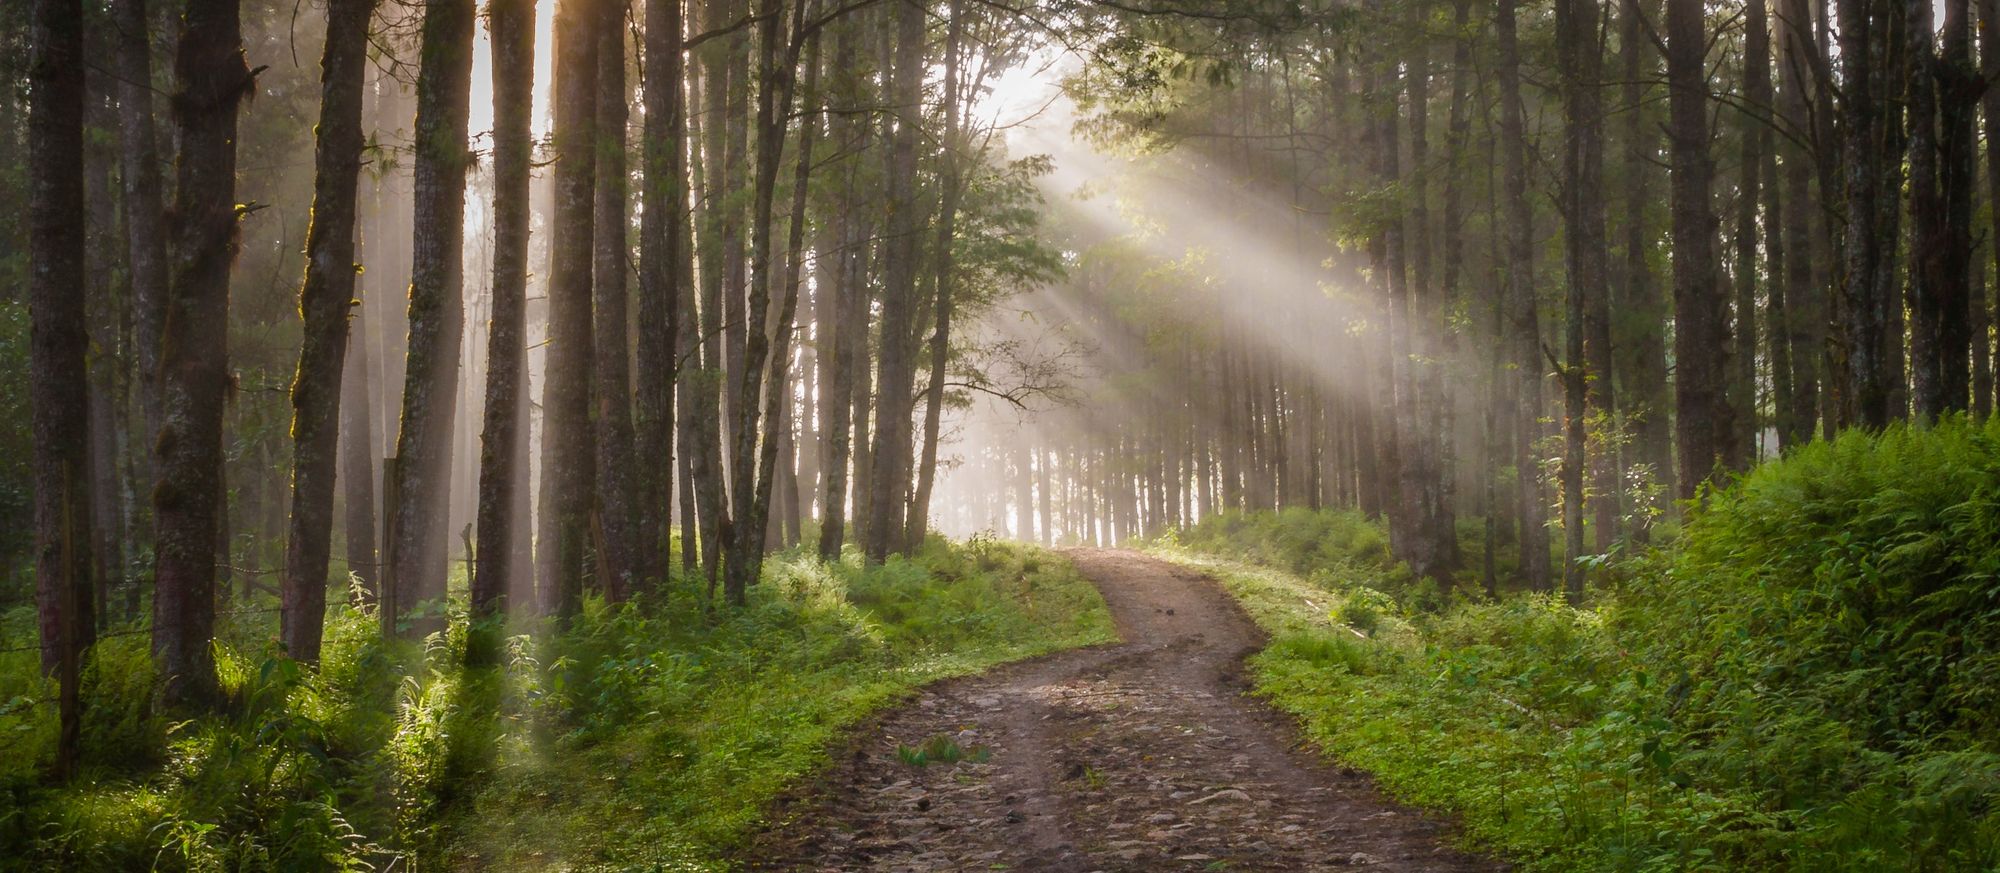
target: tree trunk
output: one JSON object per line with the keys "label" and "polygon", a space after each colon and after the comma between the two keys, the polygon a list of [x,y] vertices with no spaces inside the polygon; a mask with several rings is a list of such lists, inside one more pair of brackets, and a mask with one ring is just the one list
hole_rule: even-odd
{"label": "tree trunk", "polygon": [[890,141],[886,193],[887,233],[884,242],[884,270],[880,368],[871,459],[868,514],[864,533],[868,558],[879,562],[900,545],[901,519],[910,477],[914,363],[909,338],[913,335],[916,301],[916,272],[921,251],[919,233],[923,220],[916,198],[917,151],[923,134],[921,121],[926,9],[922,3],[908,0],[895,6],[896,43],[888,103],[901,118]]}
{"label": "tree trunk", "polygon": [[[1985,181],[1989,216],[2000,216],[2000,146],[2000,100],[2000,87],[1993,87],[1993,83],[2000,80],[2000,1],[1984,0],[1979,8],[1978,27],[1981,72],[1988,85],[1982,96],[1982,121],[1987,147],[1985,151]],[[1976,404],[1982,403],[1990,405],[1994,402],[1994,387],[1989,364],[1989,382],[1978,390]],[[1996,288],[2000,288],[2000,240],[1990,240],[1988,244],[1993,254],[1996,282]],[[1982,321],[1982,327],[1996,321],[1984,294],[1974,304],[1977,312],[1982,310],[1988,314]],[[1991,350],[1987,345],[1987,332],[1982,329],[1975,332],[1974,340],[1983,360]],[[1995,219],[1990,226],[2000,228],[2000,219]]]}
{"label": "tree trunk", "polygon": [[627,284],[629,210],[625,150],[628,117],[622,3],[606,4],[605,20],[598,25],[596,101],[593,262],[594,281],[593,358],[590,394],[596,406],[592,421],[596,444],[597,507],[596,520],[602,539],[597,565],[601,575],[596,582],[611,603],[625,600],[632,586],[635,562],[631,544],[635,504],[634,442],[629,367]]}
{"label": "tree trunk", "polygon": [[[397,442],[397,503],[392,509],[393,537],[388,546],[398,614],[444,597],[447,571],[449,486],[464,314],[462,298],[463,224],[466,173],[472,159],[466,143],[475,9],[472,0],[432,0],[425,6],[415,128],[412,260],[408,310],[409,336],[401,421]],[[427,629],[442,626],[434,620],[423,623]]]}
{"label": "tree trunk", "polygon": [[1498,76],[1500,88],[1506,235],[1506,282],[1508,326],[1519,376],[1514,456],[1517,471],[1520,571],[1524,582],[1533,590],[1548,590],[1551,584],[1546,527],[1546,508],[1534,455],[1534,444],[1539,428],[1537,421],[1543,408],[1541,375],[1544,371],[1532,266],[1533,245],[1533,210],[1527,198],[1527,172],[1525,118],[1520,92],[1516,0],[1499,0],[1495,22],[1499,48]]}
{"label": "tree trunk", "polygon": [[527,434],[522,430],[526,363],[526,290],[531,221],[530,200],[532,141],[531,126],[536,0],[493,0],[487,8],[493,51],[493,268],[476,517],[477,557],[471,572],[469,605],[473,623],[467,642],[466,661],[471,666],[493,666],[499,661],[499,620],[505,615],[511,582],[517,573],[515,539],[528,533],[516,527],[517,492],[527,487],[527,469],[517,466]]}
{"label": "tree trunk", "polygon": [[[816,115],[819,56],[818,41],[814,36],[806,63],[807,75],[793,185],[793,199],[782,292],[767,351],[755,348],[759,337],[754,335],[746,352],[746,371],[766,369],[768,353],[768,383],[763,388],[763,438],[759,446],[754,481],[755,491],[742,527],[738,576],[743,584],[753,584],[759,578],[780,454],[791,452],[788,409],[791,403],[785,364],[790,360],[803,266],[802,255],[811,164],[820,123]],[[761,191],[767,185],[773,190],[786,127],[784,118],[791,103],[793,76],[798,68],[805,7],[803,3],[794,7],[791,29],[792,41],[779,58],[767,57],[764,90],[775,90],[772,101],[760,101],[760,120],[766,134],[760,135],[759,154]],[[759,274],[770,272],[772,204],[760,196],[757,220],[765,226],[756,267]],[[752,292],[751,312],[765,312],[761,295]],[[770,0],[769,9],[774,18],[781,9],[778,0]],[[740,590],[731,599],[741,603]]]}
{"label": "tree trunk", "polygon": [[377,553],[376,477],[371,394],[373,380],[366,345],[367,321],[374,317],[368,308],[373,302],[364,300],[355,310],[349,332],[341,390],[341,419],[339,439],[340,469],[336,476],[343,493],[345,556],[348,571],[370,595],[377,591],[380,570]]}
{"label": "tree trunk", "polygon": [[161,427],[156,445],[155,524],[155,587],[152,649],[166,704],[175,707],[205,706],[215,698],[216,680],[211,652],[221,504],[223,414],[231,387],[226,345],[230,270],[239,245],[235,187],[237,110],[255,81],[243,58],[238,0],[188,0],[176,53],[175,78],[181,87],[172,102],[178,152],[174,209],[176,235],[162,346]]}
{"label": "tree trunk", "polygon": [[680,367],[678,333],[684,321],[691,322],[693,297],[686,281],[691,275],[687,242],[687,189],[684,153],[686,135],[682,0],[647,0],[645,36],[645,105],[640,260],[635,429],[639,462],[637,474],[638,528],[634,538],[640,578],[648,585],[661,586],[667,578],[671,545],[669,505],[673,498],[674,379]]}
{"label": "tree trunk", "polygon": [[[1769,147],[1771,92],[1767,11],[1765,0],[1750,0],[1746,5],[1743,87],[1747,109],[1742,118],[1741,181],[1738,189],[1735,240],[1735,332],[1728,386],[1736,420],[1725,445],[1725,464],[1729,470],[1745,471],[1755,462],[1758,414],[1756,361],[1758,345],[1756,306],[1759,261],[1758,206],[1765,185],[1775,186],[1775,181],[1762,178]],[[1768,247],[1778,243],[1768,238],[1763,243]]]}
{"label": "tree trunk", "polygon": [[291,510],[283,575],[280,643],[291,657],[312,663],[318,660],[323,632],[330,553],[342,383],[354,297],[357,187],[363,148],[362,115],[368,28],[376,0],[331,0],[322,64],[320,118],[315,130],[315,190],[306,247],[307,268],[300,293],[302,344],[291,394],[293,451]]}
{"label": "tree trunk", "polygon": [[1726,355],[1717,352],[1728,347],[1727,305],[1716,273],[1716,221],[1710,200],[1712,168],[1709,159],[1708,99],[1704,68],[1707,40],[1701,0],[1667,0],[1666,17],[1670,123],[1668,127],[1672,172],[1672,233],[1674,284],[1676,429],[1680,469],[1678,493],[1683,500],[1695,497],[1700,483],[1710,480],[1726,457],[1734,416],[1726,388]]}
{"label": "tree trunk", "polygon": [[1938,118],[1939,63],[1933,45],[1935,30],[1930,0],[1908,0],[1906,8],[1910,77],[1907,84],[1907,104],[1911,273],[1908,292],[1911,313],[1910,354],[1916,416],[1920,422],[1933,422],[1946,410],[1944,321],[1954,302],[1954,283],[1947,270],[1947,219],[1942,186]]}
{"label": "tree trunk", "polygon": [[1879,115],[1873,87],[1879,56],[1875,45],[1877,25],[1869,0],[1838,0],[1844,119],[1843,168],[1847,221],[1844,251],[1843,346],[1848,383],[1841,423],[1881,428],[1889,421],[1889,386],[1882,352],[1885,340],[1885,315],[1877,294],[1877,270],[1882,257],[1877,218],[1880,181]]}
{"label": "tree trunk", "polygon": [[[88,398],[87,498],[91,589],[89,599],[92,633],[104,625],[109,613],[109,591],[115,575],[122,586],[126,567],[124,537],[127,531],[122,509],[119,461],[123,430],[119,423],[126,395],[121,386],[123,379],[119,322],[124,303],[122,249],[119,245],[118,198],[113,192],[118,159],[117,118],[106,75],[86,73],[84,122],[86,133],[83,159],[86,249],[102,256],[86,259],[85,333],[98,339],[95,346],[86,346]],[[86,52],[104,51],[102,29],[87,38]]]}
{"label": "tree trunk", "polygon": [[[958,129],[961,88],[959,72],[963,15],[962,0],[952,0],[946,40],[944,116],[941,151],[941,200],[933,243],[934,328],[929,341],[929,377],[926,390],[924,431],[921,456],[916,468],[917,482],[910,505],[905,542],[914,547],[922,542],[928,531],[928,515],[934,483],[948,365],[954,300],[953,244],[961,184],[958,150],[965,146]],[[1023,518],[1026,519],[1027,495],[1023,495]],[[1031,540],[1024,530],[1021,539]]]}
{"label": "tree trunk", "polygon": [[1975,190],[1978,182],[1975,116],[1981,97],[1989,86],[1971,60],[1969,0],[1946,0],[1944,11],[1941,48],[1936,64],[1939,111],[1939,174],[1944,214],[1939,264],[1940,276],[1939,384],[1941,412],[1965,412],[1979,366],[1974,361],[1976,350],[1984,348],[1983,305],[1975,302],[1973,221]]}
{"label": "tree trunk", "polygon": [[[1414,452],[1408,452],[1415,427],[1412,404],[1407,275],[1404,244],[1404,217],[1399,215],[1384,221],[1368,243],[1369,264],[1376,283],[1374,306],[1383,326],[1375,340],[1375,352],[1385,370],[1375,382],[1379,432],[1376,459],[1384,484],[1384,508],[1392,546],[1401,560],[1409,560],[1415,489],[1405,477],[1415,470]],[[1371,70],[1363,89],[1386,104],[1371,110],[1376,119],[1364,137],[1364,159],[1374,164],[1376,184],[1392,189],[1401,185],[1400,136],[1392,82],[1383,82],[1380,73]],[[1252,509],[1269,509],[1261,494],[1256,439],[1259,428],[1253,385],[1259,380],[1251,349],[1244,350],[1243,440],[1251,449],[1244,465],[1246,499]]]}
{"label": "tree trunk", "polygon": [[[741,380],[749,335],[754,322],[761,325],[767,313],[746,309],[750,277],[745,237],[743,193],[751,186],[749,161],[752,83],[750,69],[752,42],[746,32],[736,31],[718,40],[718,51],[726,76],[719,98],[721,111],[712,115],[713,129],[721,132],[721,151],[710,156],[710,182],[715,198],[711,200],[718,228],[721,293],[721,381],[719,389],[722,410],[718,468],[729,489],[740,487],[732,476],[735,462],[731,455],[742,436],[738,429],[745,415],[755,417],[756,408],[741,413],[732,405],[736,399],[730,388]],[[718,506],[722,520],[719,552],[726,555],[734,540],[738,520],[731,515],[734,490]],[[734,24],[764,0],[719,0],[719,23]]]}
{"label": "tree trunk", "polygon": [[1888,207],[1874,214],[1876,244],[1879,254],[1871,294],[1883,322],[1878,352],[1885,389],[1888,420],[1906,420],[1911,412],[1911,385],[1908,365],[1907,320],[1911,287],[1900,259],[1904,256],[1910,232],[1904,225],[1904,210],[1897,207],[1900,193],[1905,190],[1909,132],[1905,124],[1907,93],[1904,86],[1915,73],[1906,31],[1909,20],[1905,15],[1889,14],[1883,32],[1886,51],[1875,69],[1874,88],[1882,110],[1879,122],[1880,139],[1877,192]]}
{"label": "tree trunk", "polygon": [[122,153],[122,178],[135,336],[134,362],[147,445],[160,428],[160,356],[169,274],[166,224],[162,197],[161,160],[153,113],[153,81],[146,0],[114,0],[112,8],[115,35]]}
{"label": "tree trunk", "polygon": [[1603,177],[1600,23],[1595,3],[1584,0],[1558,0],[1559,66],[1564,70],[1566,233],[1568,272],[1565,392],[1566,404],[1564,491],[1566,547],[1565,590],[1573,603],[1581,599],[1583,582],[1584,465],[1591,465],[1591,507],[1595,509],[1596,539],[1600,551],[1608,550],[1617,528],[1619,493],[1616,454],[1609,441],[1602,441],[1594,463],[1589,457],[1587,429],[1594,415],[1604,428],[1612,425],[1614,412],[1608,293],[1608,252]]}
{"label": "tree trunk", "polygon": [[[779,534],[782,547],[792,547],[800,542],[802,517],[800,485],[808,453],[800,449],[799,431],[800,418],[809,423],[810,415],[799,415],[802,406],[793,402],[793,391],[784,376],[797,372],[804,411],[809,412],[812,393],[818,389],[812,378],[815,365],[802,347],[795,353],[793,343],[805,333],[795,317],[804,283],[806,231],[810,223],[808,198],[815,147],[824,134],[820,106],[821,51],[818,31],[804,37],[809,40],[804,64],[806,71],[801,109],[799,147],[794,162],[786,257],[785,294],[778,317],[778,333],[774,338],[774,371],[770,390],[776,417],[776,469],[765,463],[760,474],[777,489],[774,499],[780,518],[771,527]],[[794,32],[800,34],[805,7],[801,4],[795,11]],[[816,310],[808,319],[817,322]]]}
{"label": "tree trunk", "polygon": [[[1475,86],[1474,51],[1481,27],[1471,18],[1472,0],[1454,0],[1454,43],[1452,65],[1452,83],[1446,147],[1449,170],[1446,175],[1443,208],[1441,301],[1446,307],[1461,299],[1461,286],[1465,268],[1464,224],[1466,219],[1464,200],[1468,168],[1466,149],[1470,135],[1472,91]],[[1441,460],[1442,482],[1449,484],[1455,471],[1453,461],[1458,456],[1454,446]],[[1315,388],[1312,399],[1314,426],[1317,430],[1324,415],[1321,409],[1324,401]],[[1446,423],[1439,429],[1451,433],[1449,423],[1453,416],[1453,397],[1440,398]],[[1313,487],[1317,508],[1326,506],[1321,487]],[[1316,461],[1323,441],[1316,436],[1310,442]],[[1496,467],[1497,459],[1482,451],[1482,463]],[[1456,549],[1456,520],[1449,526]],[[1477,366],[1470,354],[1459,360]],[[1492,520],[1489,501],[1487,519]],[[1490,340],[1499,345],[1497,335]],[[1474,311],[1468,302],[1468,315]]]}
{"label": "tree trunk", "polygon": [[[687,339],[700,345],[699,368],[683,375],[681,424],[683,451],[689,454],[697,509],[700,560],[711,594],[717,584],[729,532],[728,501],[722,450],[721,398],[725,375],[725,330],[728,309],[725,305],[726,239],[722,226],[724,213],[731,208],[722,190],[727,178],[722,171],[727,150],[730,74],[729,53],[738,42],[733,37],[713,40],[702,52],[700,85],[704,107],[701,118],[702,159],[693,163],[698,200],[701,205],[699,337],[690,329]],[[703,25],[710,28],[725,26],[732,20],[734,1],[706,4]],[[740,295],[741,286],[730,286]]]}
{"label": "tree trunk", "polygon": [[544,514],[550,539],[538,547],[551,550],[553,578],[543,581],[557,616],[567,619],[581,607],[594,487],[594,444],[590,410],[591,367],[593,358],[592,279],[599,29],[606,19],[598,0],[558,0],[555,22],[554,170],[554,223],[551,229],[550,340],[543,399],[545,440],[550,447]]}
{"label": "tree trunk", "polygon": [[836,212],[829,218],[836,246],[831,281],[821,285],[826,301],[828,337],[822,349],[828,364],[820,395],[824,446],[819,553],[823,560],[837,560],[846,537],[847,497],[854,432],[853,400],[856,382],[867,377],[858,372],[866,362],[866,287],[861,281],[866,272],[867,254],[866,239],[873,231],[859,206],[862,199],[859,162],[854,156],[867,149],[871,127],[852,109],[862,103],[864,84],[856,73],[855,24],[848,22],[837,27],[832,68],[834,97],[843,110],[828,121],[839,152],[848,156],[841,167]]}
{"label": "tree trunk", "polygon": [[[748,585],[754,582],[760,565],[767,505],[758,498],[767,485],[758,475],[761,455],[760,441],[769,446],[777,436],[761,424],[767,361],[774,360],[769,320],[776,183],[781,163],[791,66],[780,72],[783,0],[760,0],[757,14],[760,24],[756,144],[747,302],[743,301],[742,351],[739,358],[732,350],[734,384],[726,408],[729,418],[732,533],[725,538],[724,592],[731,605],[744,605]],[[734,265],[733,209],[724,219],[725,294],[733,301],[742,286],[730,280],[743,272]],[[729,165],[738,150],[733,143],[724,164]],[[762,423],[775,425],[775,414]],[[772,382],[782,379],[782,373],[775,373]]]}
{"label": "tree trunk", "polygon": [[[1826,353],[1821,336],[1826,319],[1824,287],[1814,279],[1816,249],[1824,236],[1814,234],[1816,218],[1824,226],[1824,209],[1815,210],[1812,189],[1813,157],[1804,146],[1787,145],[1784,150],[1785,197],[1783,206],[1784,248],[1788,255],[1784,280],[1785,333],[1781,341],[1788,344],[1791,367],[1791,400],[1789,413],[1781,417],[1780,446],[1788,447],[1812,440],[1822,414],[1831,419],[1835,410],[1821,410],[1822,380],[1821,365]],[[1813,99],[1808,83],[1818,62],[1809,8],[1803,0],[1780,0],[1778,49],[1782,86],[1780,107],[1787,128],[1819,149],[1831,149],[1836,144],[1820,140],[1814,124]],[[1831,193],[1822,187],[1819,200],[1824,206]]]}
{"label": "tree trunk", "polygon": [[[1638,463],[1647,466],[1654,481],[1669,482],[1674,475],[1671,439],[1671,402],[1668,390],[1664,330],[1669,314],[1648,257],[1653,247],[1653,232],[1647,219],[1654,202],[1649,183],[1657,150],[1656,119],[1647,112],[1649,86],[1657,68],[1647,30],[1644,0],[1622,0],[1621,37],[1625,121],[1623,280],[1619,309],[1632,313],[1630,334],[1618,341],[1627,352],[1623,374],[1627,387],[1623,408],[1627,419],[1633,422],[1633,446]],[[1652,513],[1668,511],[1672,505],[1663,492],[1631,530],[1634,541],[1648,540]]]}
{"label": "tree trunk", "polygon": [[[1419,48],[1407,66],[1412,168],[1408,178],[1412,198],[1408,242],[1410,292],[1408,312],[1412,402],[1411,459],[1403,474],[1412,512],[1411,543],[1406,552],[1413,574],[1434,580],[1447,589],[1460,562],[1451,498],[1451,480],[1446,465],[1450,435],[1444,379],[1446,334],[1451,330],[1445,319],[1445,292],[1434,282],[1431,249],[1431,223],[1427,180],[1432,170],[1429,154],[1430,59],[1428,45]],[[1274,410],[1283,398],[1281,392],[1273,391]],[[1281,418],[1287,428],[1303,430],[1302,426]],[[1302,464],[1302,459],[1288,458],[1287,463]]]}
{"label": "tree trunk", "polygon": [[89,343],[86,315],[84,116],[86,94],[83,10],[78,0],[36,0],[31,10],[29,80],[29,217],[30,397],[33,441],[35,578],[42,667],[59,685],[59,732],[54,777],[65,781],[74,773],[80,748],[80,660],[94,638],[91,614],[92,573],[88,467],[90,385],[85,358]]}

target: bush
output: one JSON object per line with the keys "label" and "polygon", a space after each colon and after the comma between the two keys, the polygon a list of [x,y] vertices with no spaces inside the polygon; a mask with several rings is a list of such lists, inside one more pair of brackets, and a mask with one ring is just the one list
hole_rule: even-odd
{"label": "bush", "polygon": [[[1690,512],[1670,550],[1625,559],[1602,575],[1615,581],[1589,610],[1532,594],[1458,607],[1367,642],[1314,616],[1320,607],[1297,593],[1313,585],[1225,564],[1211,564],[1276,639],[1255,661],[1261,691],[1303,719],[1316,741],[1408,799],[1455,810],[1475,837],[1505,850],[1529,870],[1945,870],[2000,869],[2000,425],[1948,420],[1930,428],[1848,434],[1761,467]],[[1386,561],[1369,568],[1336,544],[1362,538],[1298,539],[1311,524],[1277,516],[1219,519],[1187,540],[1313,578],[1383,578]],[[1336,609],[1339,621],[1359,627],[1372,605],[1349,598]]]}
{"label": "bush", "polygon": [[562,633],[537,621],[514,627],[501,667],[463,669],[466,624],[462,603],[447,607],[447,629],[420,642],[380,640],[372,614],[342,606],[330,611],[323,659],[316,669],[274,656],[266,628],[248,622],[227,627],[216,649],[228,704],[222,714],[176,723],[150,714],[151,670],[144,633],[110,637],[93,650],[86,676],[85,773],[68,787],[40,783],[56,741],[53,712],[31,648],[0,657],[0,870],[333,870],[426,867],[634,866],[647,869],[714,869],[778,791],[820,766],[837,731],[928,680],[1046,651],[1112,639],[1109,616],[1095,592],[1066,562],[1023,545],[931,541],[913,557],[867,568],[853,558],[829,565],[796,553],[774,557],[745,609],[708,609],[697,581],[683,581],[641,603],[612,606],[593,598]]}
{"label": "bush", "polygon": [[1385,530],[1357,510],[1314,510],[1294,507],[1275,511],[1228,511],[1206,518],[1180,534],[1180,542],[1188,549],[1236,558],[1283,570],[1296,575],[1331,574],[1360,585],[1379,582],[1396,572]]}
{"label": "bush", "polygon": [[1687,525],[1681,547],[1633,584],[1616,613],[1618,636],[1657,674],[1662,688],[1647,704],[1689,740],[1684,765],[1692,778],[1741,786],[1795,817],[1808,858],[1845,859],[1852,853],[1914,868],[2000,866],[2000,575],[2000,426],[1958,419],[1926,429],[1894,427],[1881,434],[1854,433],[1803,448],[1782,462],[1767,465],[1719,495]]}

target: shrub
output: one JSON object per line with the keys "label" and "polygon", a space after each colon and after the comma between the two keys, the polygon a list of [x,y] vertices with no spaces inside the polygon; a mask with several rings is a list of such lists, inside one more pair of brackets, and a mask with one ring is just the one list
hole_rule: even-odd
{"label": "shrub", "polygon": [[779,790],[822,764],[836,732],[927,680],[1045,651],[1111,639],[1109,616],[1094,591],[1067,563],[1028,547],[987,541],[960,546],[934,539],[911,557],[868,568],[852,558],[831,565],[797,553],[772,558],[746,609],[708,609],[699,580],[682,580],[638,603],[609,605],[593,597],[562,631],[538,619],[516,624],[500,667],[465,670],[466,616],[461,602],[444,605],[445,629],[420,642],[381,640],[373,614],[345,606],[330,609],[322,662],[314,669],[277,657],[258,617],[224,624],[215,651],[228,702],[221,713],[176,723],[150,713],[151,663],[143,632],[108,637],[93,650],[85,677],[85,773],[69,787],[40,782],[55,745],[54,711],[31,646],[0,653],[0,866],[0,870],[332,870],[471,866],[628,865],[648,869],[712,869]]}
{"label": "shrub", "polygon": [[1179,543],[1189,549],[1246,560],[1302,576],[1318,573],[1337,574],[1350,583],[1382,587],[1379,583],[1398,572],[1390,556],[1386,531],[1356,510],[1314,510],[1295,507],[1274,511],[1226,511],[1207,518],[1179,534]]}
{"label": "shrub", "polygon": [[[1603,567],[1598,604],[1579,610],[1548,596],[1520,595],[1416,617],[1412,632],[1366,640],[1312,617],[1317,608],[1296,593],[1307,585],[1394,577],[1383,559],[1369,566],[1326,531],[1366,521],[1321,521],[1322,534],[1301,538],[1297,512],[1213,519],[1183,541],[1312,577],[1312,584],[1212,564],[1276,638],[1256,661],[1261,691],[1301,717],[1320,744],[1410,799],[1456,810],[1474,835],[1506,850],[1529,869],[1594,870],[1750,869],[1947,871],[2000,868],[2000,425],[1950,419],[1926,429],[1895,427],[1879,434],[1850,433],[1764,465],[1688,512],[1670,547]],[[1372,604],[1349,596],[1334,613],[1345,624],[1363,626]]]}

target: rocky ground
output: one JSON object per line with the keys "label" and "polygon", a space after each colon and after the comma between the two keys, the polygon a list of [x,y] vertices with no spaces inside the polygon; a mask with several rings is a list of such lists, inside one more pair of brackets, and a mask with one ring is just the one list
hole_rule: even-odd
{"label": "rocky ground", "polygon": [[774,814],[778,825],[754,841],[743,863],[754,870],[919,871],[1012,869],[1064,873],[1189,870],[1315,871],[1320,870],[1499,871],[1506,865],[1450,848],[1448,827],[1383,798],[1362,774],[1329,765],[1300,744],[1290,722],[1245,692],[1240,662],[1262,644],[1259,630],[1213,581],[1165,562],[1129,552],[1080,550],[1068,553],[1105,596],[1125,643],[1049,656],[964,680],[940,683],[859,733],[851,750],[819,782],[784,800]]}

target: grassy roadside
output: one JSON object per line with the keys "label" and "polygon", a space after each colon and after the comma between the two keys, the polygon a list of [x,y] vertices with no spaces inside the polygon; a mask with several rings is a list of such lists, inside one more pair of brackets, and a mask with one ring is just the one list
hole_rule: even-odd
{"label": "grassy roadside", "polygon": [[1029,546],[981,540],[961,546],[934,542],[911,560],[895,559],[878,569],[795,560],[774,565],[751,608],[718,627],[689,633],[629,618],[584,629],[574,648],[558,657],[565,669],[595,661],[581,696],[596,701],[551,753],[516,755],[503,767],[493,786],[465,810],[458,849],[514,870],[560,859],[562,869],[723,870],[722,856],[755,826],[767,801],[821,767],[841,731],[925,683],[1052,651],[1115,640],[1108,612],[1094,588],[1063,559]]}
{"label": "grassy roadside", "polygon": [[[1415,626],[1375,605],[1387,596],[1363,586],[1344,590],[1319,586],[1286,572],[1174,548],[1156,548],[1154,553],[1217,578],[1272,637],[1268,647],[1249,661],[1258,693],[1299,719],[1307,738],[1337,761],[1370,772],[1391,795],[1418,806],[1447,811],[1460,819],[1472,846],[1496,850],[1530,870],[1688,869],[1700,869],[1707,852],[1693,845],[1681,857],[1637,859],[1624,849],[1618,833],[1648,826],[1645,799],[1633,797],[1634,781],[1563,756],[1570,732],[1525,707],[1482,679],[1470,655],[1436,648]],[[1523,601],[1506,609],[1541,614],[1513,616],[1559,639],[1566,635],[1560,626],[1581,618],[1552,603]]]}
{"label": "grassy roadside", "polygon": [[1542,595],[1510,594],[1493,603],[1416,582],[1386,558],[1379,527],[1351,512],[1292,511],[1217,516],[1156,546],[1161,555],[1216,575],[1273,638],[1251,664],[1259,692],[1300,718],[1309,737],[1333,757],[1372,773],[1396,797],[1460,817],[1471,840],[1535,871],[1793,870],[1798,871],[1955,871],[2000,869],[2000,527],[2000,424],[1948,420],[1929,428],[1846,434],[1761,466],[1693,512],[1672,546],[1598,565],[1595,591],[1581,609]]}
{"label": "grassy roadside", "polygon": [[853,558],[829,565],[793,552],[772,558],[746,609],[706,612],[693,585],[680,585],[651,602],[613,608],[595,602],[561,634],[534,625],[515,628],[503,667],[473,672],[461,668],[465,624],[455,609],[448,630],[423,641],[383,644],[365,612],[333,610],[323,664],[308,670],[269,654],[266,628],[232,627],[216,650],[231,704],[226,715],[174,723],[151,715],[145,704],[150,675],[143,633],[114,638],[96,652],[87,678],[86,771],[71,787],[49,788],[38,777],[53,744],[52,709],[31,702],[47,692],[27,652],[0,665],[0,870],[338,870],[452,868],[599,870],[718,870],[779,790],[819,768],[838,732],[929,681],[1047,652],[1114,639],[1109,614],[1095,590],[1064,559],[1036,548],[983,540],[957,544],[934,539],[913,556],[866,568]]}

